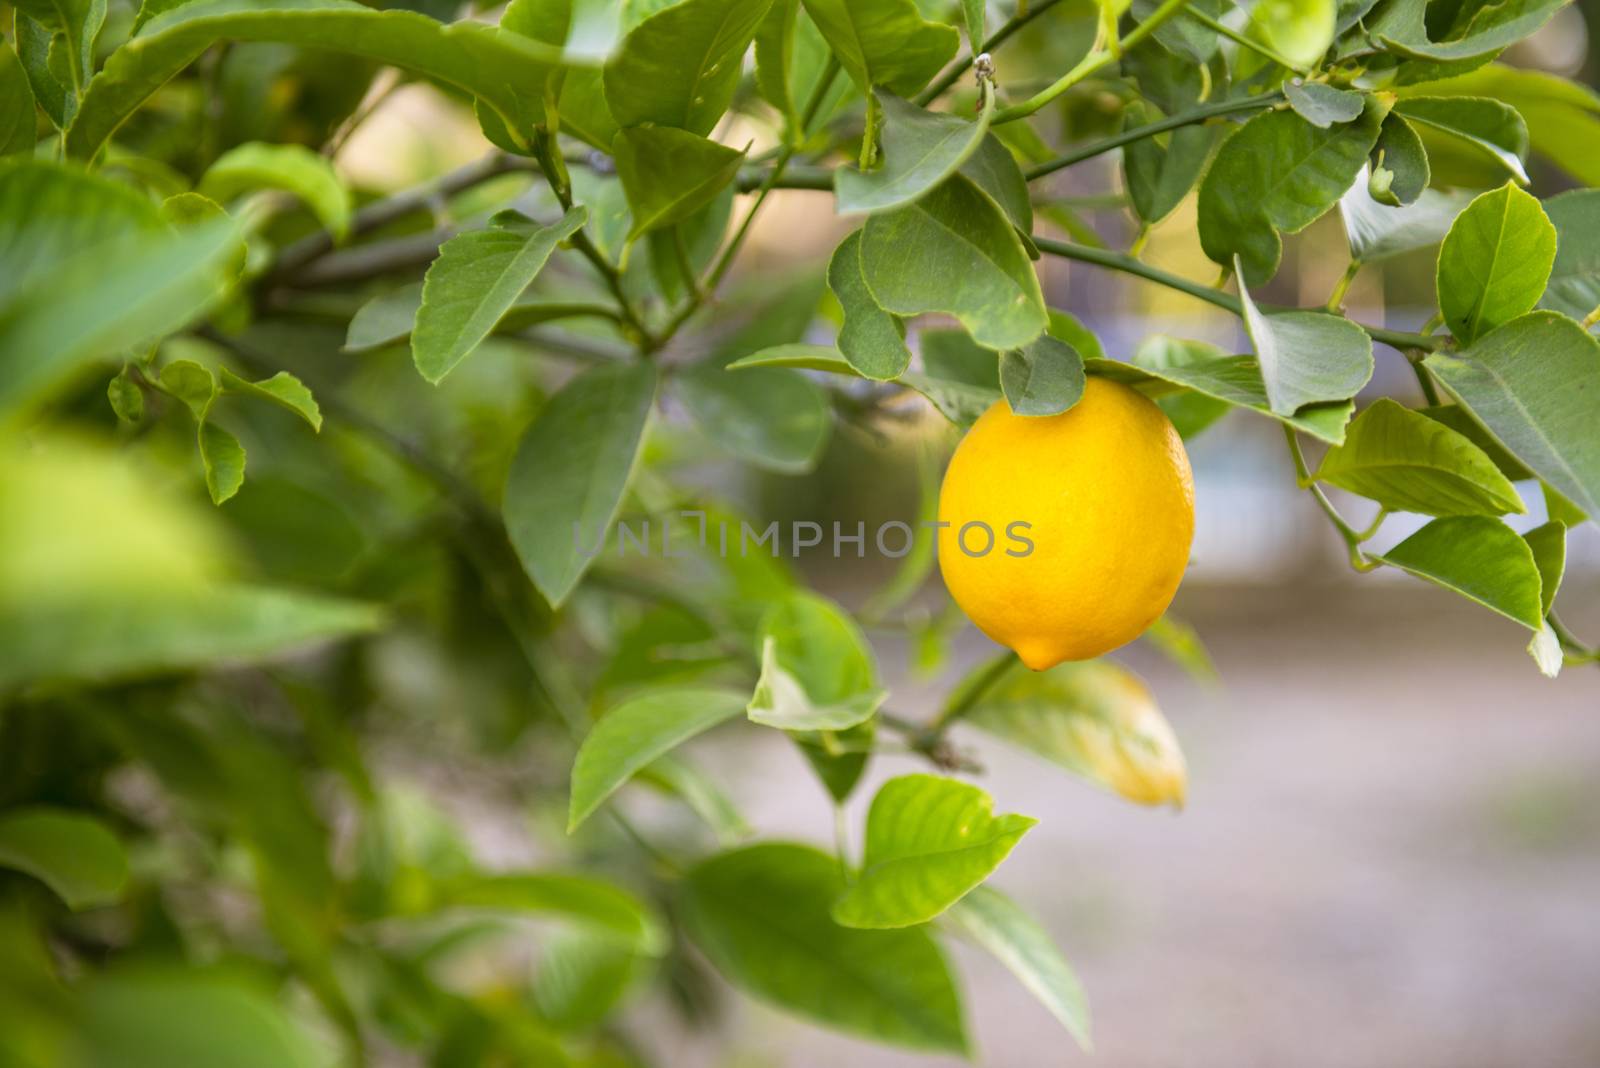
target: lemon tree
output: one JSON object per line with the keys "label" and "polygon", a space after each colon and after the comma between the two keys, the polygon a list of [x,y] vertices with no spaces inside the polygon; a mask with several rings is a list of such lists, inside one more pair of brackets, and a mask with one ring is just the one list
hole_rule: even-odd
{"label": "lemon tree", "polygon": [[[1200,636],[1166,611],[1188,563],[1196,506],[1185,444],[1225,418],[1275,425],[1295,473],[1361,572],[1382,568],[1448,589],[1500,616],[1546,676],[1600,660],[1560,619],[1567,532],[1600,516],[1600,97],[1512,61],[1563,0],[1258,0],[518,0],[496,7],[435,0],[19,0],[0,9],[0,986],[5,1051],[26,1064],[649,1064],[651,1040],[632,1012],[643,991],[670,989],[691,1026],[733,990],[821,1028],[933,1054],[977,1054],[951,941],[986,950],[1083,1046],[1092,1031],[1083,987],[1007,858],[1036,852],[1035,819],[980,774],[991,739],[1139,805],[1182,805],[1189,779],[1179,734],[1149,687],[1106,653],[1143,640],[1203,677],[1211,671]],[[892,438],[917,418],[950,426],[918,437],[915,509],[875,532],[772,522],[707,468],[799,481],[824,465],[836,433]],[[1063,262],[1238,316],[1236,348],[1159,334],[1114,344],[1059,307]],[[816,777],[815,815],[841,830],[831,845],[784,839],[740,811],[732,746],[790,747]],[[1345,297],[1372,264],[1432,262],[1432,307],[1405,330],[1348,314]],[[837,602],[807,588],[793,556],[826,544],[899,560],[885,584]],[[897,631],[946,696],[919,713],[870,638]],[[1286,306],[1285,261],[1335,257],[1339,282],[1320,306]],[[1215,273],[1163,270],[1142,256],[1154,226],[1183,227]],[[969,622],[998,643],[992,658],[945,678],[951,640]],[[1407,389],[1373,395],[1377,369],[1402,368]],[[1390,514],[1409,514],[1411,535],[1374,541]],[[1369,502],[1358,519],[1336,507],[1327,486]],[[769,254],[797,240],[810,251],[776,271]],[[422,153],[396,131],[439,135]]]}

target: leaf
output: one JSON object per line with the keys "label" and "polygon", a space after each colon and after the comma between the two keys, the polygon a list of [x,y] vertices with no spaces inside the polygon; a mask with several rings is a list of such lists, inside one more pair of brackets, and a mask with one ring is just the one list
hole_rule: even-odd
{"label": "leaf", "polygon": [[193,361],[180,359],[169,363],[161,369],[159,380],[162,387],[185,405],[197,421],[204,421],[216,396],[218,387],[215,377],[209,369]]}
{"label": "leaf", "polygon": [[1298,232],[1325,213],[1350,188],[1377,139],[1385,109],[1370,97],[1359,120],[1321,130],[1291,111],[1273,111],[1258,115],[1233,132],[1223,143],[1200,188],[1198,205],[1200,241],[1208,257],[1228,267],[1236,255],[1243,261],[1246,284],[1263,285],[1277,272],[1282,250],[1279,232]]}
{"label": "leaf", "polygon": [[549,872],[513,872],[492,874],[476,874],[446,881],[438,890],[437,906],[445,908],[473,908],[517,912],[553,914],[574,920],[597,932],[602,932],[621,941],[632,950],[658,957],[666,952],[671,941],[660,917],[644,901],[613,883],[585,875]]}
{"label": "leaf", "polygon": [[24,66],[8,42],[0,41],[0,157],[21,153],[31,153],[37,140],[37,130],[34,95]]}
{"label": "leaf", "polygon": [[221,378],[224,391],[248,394],[269,401],[297,415],[316,431],[320,431],[322,423],[320,408],[311,392],[298,378],[286,371],[281,371],[267,379],[255,382],[247,381],[226,368],[222,368]]}
{"label": "leaf", "polygon": [[926,312],[944,312],[956,317],[979,344],[1001,350],[1026,345],[1047,327],[1046,307],[1030,260],[1014,230],[994,202],[959,174],[908,207],[870,217],[864,229],[860,256],[864,277],[878,303],[888,312],[906,317]]}
{"label": "leaf", "polygon": [[1170,660],[1181,668],[1194,680],[1206,685],[1213,685],[1220,681],[1220,675],[1201,637],[1192,625],[1173,616],[1169,612],[1158,618],[1141,636]]}
{"label": "leaf", "polygon": [[963,0],[961,5],[964,24],[967,29],[970,49],[975,55],[982,51],[982,47],[986,39],[985,17],[986,13],[986,0]]}
{"label": "leaf", "polygon": [[436,384],[493,332],[498,322],[541,271],[559,243],[571,237],[587,218],[585,208],[576,205],[551,227],[532,226],[518,216],[491,227],[462,234],[442,244],[425,277],[411,345],[414,362],[425,379]]}
{"label": "leaf", "polygon": [[143,420],[145,409],[143,390],[130,374],[130,367],[126,366],[109,382],[107,393],[109,402],[120,423],[135,426]]}
{"label": "leaf", "polygon": [[805,8],[851,78],[864,93],[880,86],[903,98],[921,89],[956,54],[961,36],[954,28],[925,20],[913,0],[803,0]]}
{"label": "leaf", "polygon": [[86,813],[43,805],[10,809],[0,814],[0,865],[30,874],[50,887],[73,911],[112,904],[121,899],[128,876],[128,860],[121,841],[100,819]]}
{"label": "leaf", "polygon": [[1529,544],[1498,519],[1471,516],[1436,519],[1386,553],[1373,558],[1457,593],[1537,632],[1543,625],[1540,575]]}
{"label": "leaf", "polygon": [[989,886],[979,886],[952,906],[945,915],[952,925],[998,959],[1074,1038],[1086,1052],[1091,1048],[1089,1008],[1080,982],[1046,931],[1011,899]]}
{"label": "leaf", "polygon": [[1310,404],[1350,399],[1371,379],[1374,368],[1371,338],[1357,325],[1342,317],[1320,312],[1297,311],[1263,314],[1254,303],[1243,280],[1246,272],[1238,260],[1234,261],[1240,280],[1239,291],[1246,329],[1255,349],[1270,408],[1274,414],[1287,417]]}
{"label": "leaf", "polygon": [[675,392],[692,419],[707,437],[731,454],[760,468],[795,475],[812,470],[821,456],[832,428],[830,407],[820,389],[810,380],[792,371],[773,369],[737,374],[728,374],[726,358],[715,356],[696,364],[674,378]]}
{"label": "leaf", "polygon": [[508,534],[526,572],[552,607],[558,607],[572,591],[596,555],[615,516],[637,459],[654,398],[658,376],[652,363],[642,362],[597,366],[576,377],[549,400],[520,440],[507,479],[502,506]]}
{"label": "leaf", "polygon": [[[968,427],[1002,396],[997,383],[992,386],[980,386],[927,374],[905,372],[895,381],[925,396],[943,416],[959,426]],[[761,350],[728,365],[730,370],[767,367],[822,371],[853,377],[864,377],[836,348],[806,344],[784,344]]]}
{"label": "leaf", "polygon": [[1566,562],[1566,525],[1559,521],[1550,521],[1523,534],[1523,539],[1528,543],[1541,579],[1541,606],[1545,616],[1550,612],[1563,578]]}
{"label": "leaf", "polygon": [[1019,815],[994,816],[991,796],[974,786],[937,775],[913,774],[890,779],[877,791],[867,817],[863,862],[859,877],[833,906],[832,917],[844,926],[862,928],[899,928],[924,923],[945,911],[990,875],[1037,820]]}
{"label": "leaf", "polygon": [[1396,102],[1395,112],[1414,123],[1450,134],[1471,146],[1506,170],[1522,185],[1530,181],[1523,165],[1529,146],[1528,129],[1520,114],[1513,108],[1496,100],[1468,97],[1408,97]]}
{"label": "leaf", "polygon": [[1544,209],[1557,234],[1557,247],[1549,282],[1538,306],[1562,312],[1580,321],[1600,305],[1600,190],[1573,190],[1544,201]]}
{"label": "leaf", "polygon": [[52,52],[64,57],[67,50],[65,35],[57,36],[25,12],[18,10],[14,21],[16,53],[29,81],[33,97],[55,127],[63,127],[68,120],[68,92],[49,67]]}
{"label": "leaf", "polygon": [[1370,21],[1368,32],[1391,51],[1410,58],[1444,61],[1468,60],[1491,56],[1541,28],[1558,9],[1565,5],[1565,0],[1529,0],[1484,5],[1470,23],[1441,41],[1431,40],[1425,21],[1427,0],[1392,0]]}
{"label": "leaf", "polygon": [[880,307],[862,275],[860,251],[863,233],[858,230],[847,236],[834,252],[828,268],[828,285],[843,310],[843,322],[837,339],[838,349],[861,376],[874,380],[886,381],[898,378],[909,365],[911,354],[905,342],[903,323]]}
{"label": "leaf", "polygon": [[[822,77],[832,77],[830,64],[832,51],[811,18],[803,14],[800,0],[775,0],[757,33],[755,45],[757,84],[762,96],[784,115],[787,141],[795,143],[804,139],[810,131],[799,129],[803,109],[818,89]],[[830,117],[844,98],[857,90],[847,79],[835,79],[812,121],[813,125]]]}
{"label": "leaf", "polygon": [[1075,316],[1061,309],[1051,308],[1049,312],[1049,323],[1047,331],[1050,336],[1066,343],[1078,352],[1081,358],[1104,358],[1105,353],[1099,338]]}
{"label": "leaf", "polygon": [[[1146,224],[1156,223],[1170,215],[1191,191],[1203,172],[1217,138],[1218,129],[1202,124],[1179,127],[1166,136],[1144,137],[1127,145],[1123,152],[1123,168],[1129,197],[1138,216]],[[1129,107],[1129,120],[1134,125],[1148,125],[1160,116],[1140,103]]]}
{"label": "leaf", "polygon": [[251,142],[231,148],[212,163],[201,179],[199,192],[224,205],[242,194],[262,189],[279,189],[293,194],[306,204],[337,242],[348,236],[352,211],[350,195],[328,159],[301,145],[273,144]]}
{"label": "leaf", "polygon": [[1027,181],[1011,151],[991,132],[982,138],[975,152],[960,166],[959,171],[999,206],[1025,241],[1031,241],[1034,216]]}
{"label": "leaf", "polygon": [[561,1031],[588,1031],[603,1023],[624,999],[633,983],[644,970],[636,954],[613,938],[578,930],[558,932],[543,943],[532,989],[533,1001],[542,1020]]}
{"label": "leaf", "polygon": [[1419,409],[1420,413],[1450,428],[1476,445],[1505,477],[1512,482],[1535,479],[1534,473],[1494,438],[1492,434],[1471,416],[1466,408],[1458,404],[1442,404]]}
{"label": "leaf", "polygon": [[[1336,0],[1259,0],[1251,9],[1244,34],[1252,40],[1263,43],[1302,70],[1317,67],[1335,38]],[[1256,53],[1242,50],[1236,60],[1236,76],[1242,78],[1268,63]]]}
{"label": "leaf", "polygon": [[965,721],[1141,804],[1183,804],[1188,774],[1176,738],[1145,687],[1135,676],[1104,660],[1063,663],[1042,673],[1013,671],[999,683],[986,689],[963,717]]}
{"label": "leaf", "polygon": [[1521,514],[1526,510],[1515,490],[1487,456],[1468,439],[1422,413],[1414,412],[1387,398],[1381,398],[1356,417],[1348,429],[1345,442],[1326,453],[1315,478],[1373,500],[1388,510],[1444,516]]}
{"label": "leaf", "polygon": [[243,484],[246,460],[245,450],[236,437],[228,431],[209,421],[203,421],[198,428],[199,450],[204,467],[207,489],[214,504],[221,505],[236,494]]}
{"label": "leaf", "polygon": [[1431,176],[1428,156],[1422,141],[1409,123],[1398,113],[1391,112],[1384,122],[1370,158],[1370,175],[1366,188],[1374,201],[1395,208],[1415,203],[1427,189]]}
{"label": "leaf", "polygon": [[1546,287],[1556,255],[1557,233],[1537,199],[1509,184],[1478,196],[1454,222],[1442,245],[1438,261],[1437,286],[1440,310],[1452,332],[1463,345],[1534,308]]}
{"label": "leaf", "polygon": [[800,844],[767,843],[721,854],[693,868],[683,882],[682,908],[686,926],[699,947],[728,981],[769,1003],[835,1029],[874,1040],[917,1049],[963,1054],[968,1049],[959,996],[939,950],[925,929],[856,930],[836,925],[828,912],[845,885],[835,859]]}
{"label": "leaf", "polygon": [[1600,433],[1593,415],[1600,392],[1600,344],[1573,321],[1554,312],[1538,311],[1521,317],[1481,337],[1474,345],[1456,354],[1438,352],[1423,362],[1463,405],[1523,462],[1589,516],[1600,516]]}
{"label": "leaf", "polygon": [[886,691],[874,690],[854,694],[835,704],[814,704],[799,682],[777,663],[775,640],[769,634],[764,641],[760,675],[747,708],[748,718],[754,723],[789,731],[836,731],[848,729],[871,718],[887,697]]}
{"label": "leaf", "polygon": [[1320,82],[1306,82],[1299,79],[1294,79],[1284,84],[1284,94],[1293,110],[1309,123],[1324,130],[1336,124],[1354,121],[1362,114],[1365,99],[1361,93],[1342,89]]}
{"label": "leaf", "polygon": [[348,352],[360,352],[378,348],[407,338],[411,335],[418,310],[422,301],[423,282],[407,284],[375,296],[357,309],[348,326],[344,349]]}
{"label": "leaf", "polygon": [[744,159],[744,153],[679,129],[647,126],[621,130],[614,144],[615,165],[634,218],[628,239],[681,222],[711,203],[734,179]]}
{"label": "leaf", "polygon": [[412,11],[377,11],[348,0],[277,0],[265,8],[253,0],[191,0],[150,20],[132,39],[114,52],[88,86],[66,134],[66,151],[84,160],[95,156],[123,122],[148,98],[212,44],[224,40],[276,42],[361,56],[433,79],[480,98],[499,113],[530,125],[543,119],[542,100],[547,76],[560,61],[559,51],[524,36],[468,20],[446,25]]}
{"label": "leaf", "polygon": [[975,122],[954,114],[929,112],[888,92],[874,91],[883,115],[880,145],[881,165],[867,173],[841,166],[833,171],[837,206],[839,214],[883,212],[912,203],[956,172],[977,150],[987,134],[990,108],[983,108]]}
{"label": "leaf", "polygon": [[107,16],[107,6],[104,0],[22,0],[16,5],[18,11],[25,14],[43,26],[60,34],[67,51],[65,58],[70,70],[68,81],[75,82],[87,79],[94,70],[96,43]]}
{"label": "leaf", "polygon": [[[1199,434],[1225,416],[1234,406],[1228,402],[1195,390],[1185,390],[1154,398],[1183,438],[1187,440]],[[1224,351],[1204,342],[1186,341],[1160,335],[1153,335],[1140,345],[1133,358],[1134,365],[1157,372],[1170,369],[1186,367],[1225,357]]]}
{"label": "leaf", "polygon": [[637,774],[636,779],[649,783],[676,797],[691,809],[715,834],[719,843],[725,846],[734,844],[750,837],[753,831],[731,800],[717,784],[696,766],[678,757],[670,755],[660,758]]}
{"label": "leaf", "polygon": [[[1424,189],[1413,204],[1403,207],[1391,207],[1377,203],[1372,195],[1369,182],[1357,180],[1340,201],[1340,210],[1352,258],[1365,263],[1374,263],[1411,251],[1440,243],[1459,214],[1472,201],[1471,193]],[[1401,184],[1398,173],[1390,188]]]}
{"label": "leaf", "polygon": [[1053,416],[1067,411],[1081,399],[1085,386],[1083,359],[1073,347],[1046,333],[1021,349],[1007,351],[1000,356],[1000,383],[1014,414],[1024,416]]}
{"label": "leaf", "polygon": [[706,136],[730,106],[741,72],[742,60],[773,0],[684,0],[652,14],[627,34],[619,50],[606,65],[604,75],[605,100],[615,121],[621,128],[651,124],[684,130]]}

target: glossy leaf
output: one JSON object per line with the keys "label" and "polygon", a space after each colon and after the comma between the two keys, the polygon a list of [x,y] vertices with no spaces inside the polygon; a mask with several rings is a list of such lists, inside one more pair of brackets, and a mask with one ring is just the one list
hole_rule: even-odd
{"label": "glossy leaf", "polygon": [[1188,770],[1174,734],[1143,684],[1130,673],[1106,661],[1067,662],[1042,673],[1013,671],[998,684],[988,687],[964,715],[964,721],[1142,804],[1184,804]]}
{"label": "glossy leaf", "polygon": [[1047,324],[1046,308],[1031,261],[1011,225],[992,200],[959,174],[909,207],[870,217],[863,232],[860,259],[867,284],[880,305],[892,314],[908,316],[941,311],[955,316],[979,343],[999,350],[1023,346],[1041,334]]}
{"label": "glossy leaf", "polygon": [[34,94],[25,69],[9,42],[0,42],[0,157],[21,153],[31,153],[37,140]]}
{"label": "glossy leaf", "polygon": [[847,237],[834,252],[828,271],[828,286],[840,303],[844,317],[837,341],[838,348],[854,369],[864,377],[882,381],[898,378],[909,365],[911,354],[905,342],[903,324],[879,305],[862,274],[860,250],[862,241],[861,231],[856,231]]}
{"label": "glossy leaf", "polygon": [[1047,333],[1022,348],[1005,352],[1000,356],[1000,383],[1014,414],[1026,416],[1052,416],[1067,411],[1081,399],[1085,386],[1083,359],[1074,348]]}
{"label": "glossy leaf", "polygon": [[888,695],[883,690],[866,690],[829,704],[814,703],[801,684],[778,663],[775,640],[770,634],[764,641],[760,675],[747,708],[748,719],[761,725],[794,731],[838,731],[853,727],[872,717]]}
{"label": "glossy leaf", "polygon": [[1435,519],[1406,540],[1375,559],[1453,591],[1537,632],[1543,625],[1540,574],[1528,543],[1497,519],[1470,516]]}
{"label": "glossy leaf", "polygon": [[709,133],[729,107],[741,73],[743,58],[773,0],[684,0],[653,13],[627,34],[619,50],[606,65],[604,76],[605,101],[615,122],[622,128],[650,124],[680,129],[702,136]]}
{"label": "glossy leaf", "polygon": [[617,513],[639,453],[656,390],[656,371],[652,364],[640,363],[598,366],[576,377],[548,401],[518,444],[505,487],[503,509],[508,535],[526,571],[548,603],[557,607],[567,598],[597,554]]}
{"label": "glossy leaf", "polygon": [[70,69],[67,82],[87,80],[95,65],[96,42],[106,20],[108,9],[103,0],[21,0],[16,6],[18,11],[32,18],[48,29],[60,34],[66,53],[63,58]]}
{"label": "glossy leaf", "polygon": [[1533,554],[1534,559],[1541,578],[1541,606],[1546,616],[1550,611],[1563,579],[1566,565],[1566,527],[1564,523],[1554,520],[1526,532],[1523,536]]}
{"label": "glossy leaf", "polygon": [[954,28],[925,20],[913,0],[803,0],[804,5],[850,77],[864,93],[880,86],[902,97],[911,95],[926,84],[952,58],[959,46],[960,35]]}
{"label": "glossy leaf", "polygon": [[1520,115],[1514,108],[1495,100],[1469,97],[1408,97],[1395,103],[1395,112],[1416,124],[1452,135],[1491,159],[1523,185],[1529,180],[1523,165],[1529,146],[1528,128]]}
{"label": "glossy leaf", "polygon": [[459,235],[442,244],[425,277],[410,348],[418,371],[430,382],[437,383],[493,333],[497,324],[546,264],[560,242],[572,236],[587,218],[581,205],[568,211],[559,222],[547,227],[535,226],[523,217],[513,215],[497,218],[497,225]]}
{"label": "glossy leaf", "polygon": [[942,913],[990,875],[1037,820],[1019,815],[994,816],[990,795],[972,785],[934,775],[916,774],[893,778],[880,788],[868,812],[862,867],[857,879],[836,903],[831,914],[837,922],[850,927],[875,928],[906,927],[925,922]]}
{"label": "glossy leaf", "polygon": [[275,404],[295,414],[317,431],[321,430],[322,418],[320,408],[311,392],[298,378],[286,371],[281,371],[266,379],[254,382],[242,378],[224,367],[220,375],[223,390],[255,397]]}
{"label": "glossy leaf", "polygon": [[1374,201],[1393,208],[1414,204],[1428,188],[1431,173],[1426,149],[1413,127],[1400,114],[1392,112],[1384,121],[1378,140],[1371,153],[1370,174],[1366,187]]}
{"label": "glossy leaf", "polygon": [[1354,182],[1378,137],[1384,109],[1370,98],[1360,119],[1321,130],[1291,111],[1273,111],[1254,117],[1225,140],[1201,185],[1198,207],[1200,240],[1208,257],[1230,267],[1236,255],[1243,263],[1245,283],[1261,286],[1276,273],[1282,253],[1280,232],[1299,232],[1331,208]]}
{"label": "glossy leaf", "polygon": [[1010,898],[989,886],[979,886],[952,906],[944,915],[951,925],[997,958],[1076,1040],[1085,1051],[1091,1048],[1089,1008],[1080,981],[1046,931]]}
{"label": "glossy leaf", "polygon": [[1469,344],[1486,333],[1534,308],[1545,290],[1556,255],[1557,233],[1536,198],[1509,184],[1480,196],[1456,219],[1440,250],[1437,277],[1438,304],[1448,326],[1462,344]]}
{"label": "glossy leaf", "polygon": [[1557,247],[1548,285],[1539,302],[1539,306],[1562,312],[1579,321],[1600,305],[1600,190],[1573,190],[1544,201],[1544,209],[1557,234]]}
{"label": "glossy leaf", "polygon": [[712,202],[735,178],[745,154],[686,131],[666,127],[644,126],[620,131],[613,146],[617,172],[627,196],[634,220],[628,239],[684,221]]}
{"label": "glossy leaf", "polygon": [[[830,76],[831,49],[812,19],[802,11],[801,0],[775,0],[757,33],[755,48],[757,86],[763,97],[783,114],[789,141],[799,141],[809,132],[799,128],[804,109],[818,89],[821,78]],[[836,78],[812,121],[813,125],[833,114],[843,98],[856,90],[847,78]]]}
{"label": "glossy leaf", "polygon": [[1414,512],[1436,516],[1487,515],[1489,516],[1526,511],[1514,488],[1477,445],[1444,425],[1387,398],[1379,398],[1350,424],[1343,444],[1327,452],[1315,478],[1373,500],[1389,510]]}
{"label": "glossy leaf", "polygon": [[1435,352],[1424,364],[1514,455],[1589,515],[1600,515],[1600,426],[1594,418],[1594,398],[1600,394],[1600,344],[1574,321],[1555,312],[1539,311],[1521,317],[1481,337],[1474,345],[1458,353]]}
{"label": "glossy leaf", "polygon": [[745,711],[745,697],[732,691],[682,687],[656,689],[633,697],[602,715],[584,738],[573,765],[568,830],[574,831],[637,772],[682,743]]}
{"label": "glossy leaf", "polygon": [[916,1049],[962,1054],[968,1049],[959,998],[941,952],[925,929],[857,930],[837,925],[830,916],[831,904],[846,887],[836,859],[805,846],[771,842],[715,856],[692,869],[684,880],[682,906],[685,923],[698,946],[728,981],[764,1001],[828,1027],[870,1039]]}
{"label": "glossy leaf", "polygon": [[77,910],[110,904],[120,899],[128,878],[128,860],[122,843],[103,822],[91,814],[47,806],[12,808],[0,814],[0,867],[26,872],[49,886],[70,908]]}
{"label": "glossy leaf", "polygon": [[210,421],[200,422],[198,430],[199,453],[204,467],[206,486],[214,504],[221,505],[233,497],[243,485],[246,465],[246,453],[242,445],[232,433]]}
{"label": "glossy leaf", "polygon": [[866,173],[844,166],[833,171],[838,212],[843,213],[873,213],[891,210],[912,203],[958,170],[977,150],[987,133],[989,112],[986,108],[975,120],[948,113],[929,112],[890,93],[875,92],[883,117],[880,138],[880,165]]}
{"label": "glossy leaf", "polygon": [[1326,129],[1336,124],[1354,121],[1362,114],[1365,100],[1360,93],[1317,82],[1306,82],[1296,79],[1284,84],[1284,94],[1294,111],[1315,127]]}
{"label": "glossy leaf", "polygon": [[693,366],[673,380],[674,391],[695,423],[706,436],[730,454],[759,467],[788,474],[804,473],[814,468],[832,431],[831,412],[822,391],[809,379],[792,371],[775,369],[730,374],[725,359],[716,356]]}
{"label": "glossy leaf", "polygon": [[352,209],[350,194],[326,158],[301,145],[281,145],[252,142],[234,147],[216,159],[202,177],[198,192],[223,205],[243,194],[263,189],[275,189],[289,192],[304,202],[336,240],[343,240],[349,231]]}
{"label": "glossy leaf", "polygon": [[1371,379],[1374,368],[1371,338],[1359,327],[1341,316],[1315,312],[1262,313],[1254,303],[1243,280],[1245,270],[1239,264],[1240,294],[1246,328],[1255,350],[1271,411],[1280,416],[1291,416],[1309,404],[1350,399]]}
{"label": "glossy leaf", "polygon": [[1442,61],[1469,60],[1491,56],[1542,27],[1558,9],[1565,5],[1565,0],[1527,0],[1517,3],[1484,5],[1480,15],[1461,31],[1436,42],[1430,38],[1425,20],[1428,0],[1390,0],[1368,25],[1369,33],[1391,51],[1409,57]]}

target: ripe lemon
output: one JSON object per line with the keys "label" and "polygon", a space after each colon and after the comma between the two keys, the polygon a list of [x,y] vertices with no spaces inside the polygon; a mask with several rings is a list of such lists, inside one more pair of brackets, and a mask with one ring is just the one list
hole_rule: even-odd
{"label": "ripe lemon", "polygon": [[1013,649],[1027,666],[1040,671],[1064,661],[1090,659],[1133,640],[1167,609],[1187,565],[1194,524],[1192,472],[1180,436],[1160,408],[1135,390],[1103,378],[1090,377],[1081,400],[1064,414],[1042,417],[1016,416],[1002,398],[973,425],[954,453],[940,492],[938,560],[947,588],[969,618],[992,639]]}

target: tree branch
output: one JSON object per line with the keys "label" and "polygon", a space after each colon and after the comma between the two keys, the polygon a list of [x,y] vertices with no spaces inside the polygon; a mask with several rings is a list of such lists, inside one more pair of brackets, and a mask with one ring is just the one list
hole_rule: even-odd
{"label": "tree branch", "polygon": [[1284,99],[1282,91],[1274,91],[1260,96],[1219,102],[1198,107],[1152,123],[1126,130],[1116,135],[1084,145],[1055,159],[1036,165],[1025,174],[1030,182],[1088,159],[1137,141],[1185,126],[1202,123],[1212,118],[1270,107]]}

